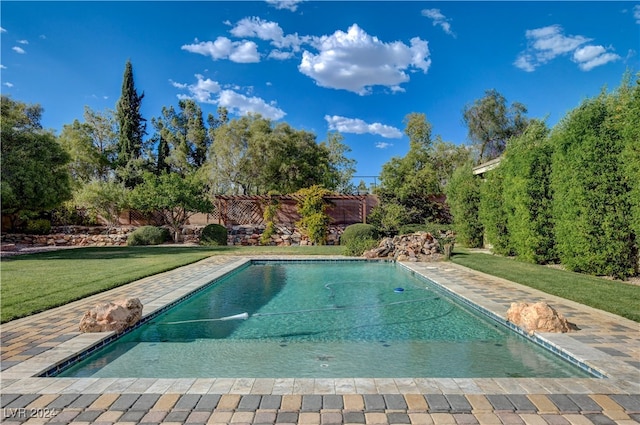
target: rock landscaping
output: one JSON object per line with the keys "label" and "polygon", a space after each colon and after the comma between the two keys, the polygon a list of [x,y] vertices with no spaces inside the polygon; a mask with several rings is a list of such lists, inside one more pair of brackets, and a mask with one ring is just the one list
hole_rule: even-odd
{"label": "rock landscaping", "polygon": [[[68,247],[105,246],[125,246],[130,233],[138,227],[132,226],[113,227],[109,228],[101,226],[67,226],[52,229],[52,233],[48,235],[16,234],[1,234],[2,251],[11,252],[18,251],[22,247]],[[295,226],[277,226],[268,243],[261,242],[261,236],[265,229],[265,225],[235,225],[227,226],[228,234],[228,245],[239,245],[243,246],[256,245],[288,246],[297,245],[313,245]],[[182,229],[180,237],[182,243],[189,244],[199,244],[203,225],[198,226],[186,226]],[[345,226],[341,225],[329,226],[326,243],[330,245],[338,245]]]}
{"label": "rock landscaping", "polygon": [[363,256],[370,259],[391,259],[399,261],[415,261],[428,262],[441,260],[445,255],[445,250],[451,250],[453,246],[453,234],[449,233],[440,235],[436,238],[431,233],[425,232],[415,232],[417,233],[396,236],[392,238],[388,237],[381,240],[378,247],[365,252]]}

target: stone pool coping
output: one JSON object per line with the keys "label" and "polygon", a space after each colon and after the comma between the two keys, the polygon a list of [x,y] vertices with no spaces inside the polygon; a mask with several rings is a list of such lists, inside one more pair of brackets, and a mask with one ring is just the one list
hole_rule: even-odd
{"label": "stone pool coping", "polygon": [[492,394],[640,394],[640,325],[629,320],[523,286],[450,263],[401,263],[406,267],[498,317],[503,317],[511,301],[530,301],[545,300],[582,329],[578,332],[566,334],[538,334],[540,338],[605,375],[605,379],[593,378],[375,378],[298,379],[290,378],[263,379],[243,378],[162,379],[148,378],[59,378],[38,376],[55,365],[111,337],[114,333],[80,334],[76,327],[84,311],[98,302],[137,295],[143,303],[145,317],[180,299],[211,281],[244,265],[253,260],[289,260],[293,259],[330,260],[352,259],[340,256],[254,256],[248,257],[218,256],[151,277],[38,314],[1,325],[3,367],[0,394],[172,394],[259,394],[266,395],[303,394]]}

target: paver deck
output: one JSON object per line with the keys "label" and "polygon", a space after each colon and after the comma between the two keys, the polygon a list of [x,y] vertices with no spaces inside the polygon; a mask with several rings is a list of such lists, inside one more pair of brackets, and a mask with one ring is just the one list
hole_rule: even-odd
{"label": "paver deck", "polygon": [[406,267],[436,282],[444,288],[502,318],[512,301],[546,301],[580,327],[580,331],[567,334],[538,334],[539,338],[601,372],[607,378],[498,378],[304,379],[190,378],[186,379],[142,378],[50,378],[36,377],[52,366],[109,337],[110,333],[80,334],[76,328],[83,313],[97,303],[125,297],[140,297],[147,315],[177,300],[212,280],[246,263],[250,259],[231,256],[216,256],[188,266],[154,276],[41,313],[2,325],[0,400],[3,423],[101,423],[150,423],[268,423],[330,424],[334,423],[495,424],[640,424],[640,324],[520,285],[448,263],[405,263]]}

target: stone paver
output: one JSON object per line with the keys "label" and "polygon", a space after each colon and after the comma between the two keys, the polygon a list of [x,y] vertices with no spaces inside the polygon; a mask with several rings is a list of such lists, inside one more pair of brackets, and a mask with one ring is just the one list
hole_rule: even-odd
{"label": "stone paver", "polygon": [[405,265],[417,273],[425,275],[446,289],[496,315],[503,314],[513,300],[545,299],[571,320],[583,325],[578,333],[560,335],[543,334],[539,336],[551,345],[563,347],[605,375],[606,379],[470,378],[443,379],[435,378],[262,379],[220,378],[192,379],[35,378],[47,365],[100,340],[106,335],[78,334],[77,324],[83,311],[96,303],[124,296],[139,296],[145,306],[155,309],[243,263],[242,258],[221,256],[152,277],[48,311],[2,325],[1,355],[3,372],[0,388],[3,424],[109,423],[130,424],[210,423],[259,424],[327,424],[342,423],[365,424],[528,424],[539,425],[639,423],[640,417],[640,328],[636,323],[502,280],[447,263]]}

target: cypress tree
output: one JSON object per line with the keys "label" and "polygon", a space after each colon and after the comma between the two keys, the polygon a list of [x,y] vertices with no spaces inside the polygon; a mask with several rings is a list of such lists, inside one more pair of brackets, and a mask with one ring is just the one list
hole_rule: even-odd
{"label": "cypress tree", "polygon": [[[116,105],[116,117],[118,125],[118,158],[117,163],[119,168],[130,168],[131,161],[141,158],[143,142],[142,138],[146,133],[146,121],[142,116],[140,110],[144,93],[138,95],[134,81],[132,65],[129,59],[126,64],[123,79],[121,96]],[[132,176],[124,177],[125,183],[129,188],[135,185]]]}

